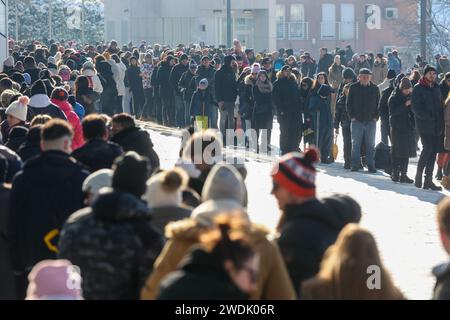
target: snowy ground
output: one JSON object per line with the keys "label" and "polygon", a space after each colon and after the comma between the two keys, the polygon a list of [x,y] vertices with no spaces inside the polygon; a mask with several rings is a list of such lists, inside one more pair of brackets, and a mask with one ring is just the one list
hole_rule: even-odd
{"label": "snowy ground", "polygon": [[[395,281],[409,299],[430,299],[435,281],[430,272],[432,267],[449,259],[440,245],[436,224],[435,211],[435,205],[447,192],[436,192],[420,190],[412,186],[393,183],[386,174],[380,173],[373,175],[365,173],[352,173],[343,169],[342,151],[341,150],[337,164],[319,166],[318,183],[319,196],[325,196],[335,193],[342,193],[350,195],[362,205],[363,213],[362,226],[368,229],[375,235],[386,266],[392,273]],[[276,201],[270,194],[271,186],[270,171],[273,164],[273,160],[265,158],[260,159],[251,154],[246,162],[248,173],[246,182],[249,193],[249,212],[253,220],[274,230],[279,216]],[[148,129],[160,157],[163,168],[170,168],[177,160],[180,142],[179,133],[157,127],[149,126]],[[278,146],[279,129],[276,123],[272,139],[272,145]],[[413,158],[410,162],[409,176],[414,178],[417,160]],[[340,137],[339,146],[343,151],[342,142]],[[378,135],[377,141],[381,140]]]}

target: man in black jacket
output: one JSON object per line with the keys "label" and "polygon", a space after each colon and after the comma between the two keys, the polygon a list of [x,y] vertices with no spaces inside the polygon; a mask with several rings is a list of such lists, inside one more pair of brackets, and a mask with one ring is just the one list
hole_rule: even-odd
{"label": "man in black jacket", "polygon": [[216,72],[215,79],[215,91],[216,99],[219,105],[220,117],[220,130],[227,144],[233,144],[235,140],[227,138],[230,133],[231,136],[234,131],[234,114],[235,104],[238,93],[238,86],[235,72],[233,70],[232,63],[235,63],[235,58],[229,55],[224,58],[224,65],[220,70]]}
{"label": "man in black jacket", "polygon": [[334,57],[330,54],[328,53],[328,49],[326,48],[321,48],[320,51],[320,57],[319,61],[317,65],[317,74],[323,72],[327,74],[328,74],[330,68],[334,61]]}
{"label": "man in black jacket", "polygon": [[186,106],[185,106],[182,94],[179,89],[178,85],[180,80],[182,76],[188,69],[189,60],[187,54],[181,55],[179,63],[173,67],[170,76],[170,83],[174,89],[175,95],[175,125],[180,128],[186,126],[185,119],[185,110]]}
{"label": "man in black jacket", "polygon": [[88,168],[91,173],[101,169],[111,169],[112,166],[115,159],[123,153],[122,147],[115,143],[108,141],[108,132],[104,118],[98,115],[93,114],[84,118],[82,123],[83,131],[83,135],[86,142],[83,146],[73,152],[71,157],[73,157]]}
{"label": "man in black jacket", "polygon": [[301,110],[298,91],[299,89],[295,77],[292,76],[290,66],[283,66],[280,72],[278,80],[274,83],[273,92],[273,101],[276,107],[278,113],[277,118],[280,125],[280,148],[283,155],[291,152],[298,151],[300,139],[299,138],[302,131],[302,127]]}
{"label": "man in black jacket", "polygon": [[339,127],[342,126],[342,131],[344,150],[343,149],[345,163],[344,166],[345,169],[351,169],[351,153],[352,147],[351,130],[350,126],[351,122],[346,109],[346,101],[348,93],[349,88],[351,84],[357,82],[357,76],[351,68],[345,68],[343,71],[343,81],[338,88],[336,104],[336,110],[334,120],[334,124],[335,132],[338,136],[340,132]]}
{"label": "man in black jacket", "polygon": [[71,151],[72,129],[67,122],[54,118],[42,127],[42,140],[41,144],[43,151],[41,155],[28,161],[21,172],[17,174],[13,182],[11,193],[8,233],[11,256],[15,273],[19,298],[24,297],[27,283],[27,276],[32,267],[38,262],[47,259],[55,259],[57,250],[57,238],[60,230],[66,219],[75,211],[83,207],[82,183],[89,173],[69,155]]}
{"label": "man in black jacket", "polygon": [[442,96],[438,85],[436,81],[437,74],[435,69],[429,65],[424,68],[424,74],[418,84],[414,87],[412,97],[412,110],[415,116],[416,126],[420,136],[423,147],[418,164],[415,182],[416,188],[422,188],[422,176],[425,168],[425,181],[423,185],[423,189],[430,189],[438,192],[441,188],[433,184],[433,176],[434,166],[439,149],[443,143],[442,138],[444,130],[444,112]]}
{"label": "man in black jacket", "polygon": [[160,161],[158,156],[153,147],[152,141],[148,132],[137,127],[133,118],[127,114],[123,113],[115,115],[112,119],[112,135],[111,141],[121,146],[125,152],[134,151],[140,155],[148,158],[150,165],[154,173],[160,166]]}
{"label": "man in black jacket", "polygon": [[352,85],[350,87],[347,99],[347,112],[351,120],[352,148],[352,171],[359,171],[361,152],[361,147],[364,137],[364,143],[366,148],[368,169],[370,173],[376,173],[374,162],[375,146],[376,124],[379,117],[378,112],[378,108],[380,97],[380,93],[378,87],[371,82],[372,71],[364,68],[359,71],[359,81]]}
{"label": "man in black jacket", "polygon": [[157,82],[159,87],[159,91],[162,104],[162,121],[165,126],[171,127],[175,125],[175,117],[174,94],[174,89],[170,81],[170,75],[172,68],[175,63],[175,59],[173,56],[169,55],[160,65],[157,72]]}
{"label": "man in black jacket", "polygon": [[191,100],[195,90],[190,86],[191,82],[197,73],[198,66],[193,59],[189,66],[189,70],[185,71],[182,76],[178,84],[178,90],[182,95],[183,101],[185,106],[185,110],[184,119],[185,127],[190,125],[190,111],[188,106],[190,106]]}
{"label": "man in black jacket", "polygon": [[[201,63],[198,68],[196,76],[192,78],[190,86],[193,93],[197,90],[200,80],[204,79],[208,79],[208,86],[213,96],[213,100],[217,103],[215,87],[215,78],[216,72],[215,68],[211,64],[211,60],[209,56],[203,56],[201,59]],[[218,123],[218,115],[217,106],[215,106],[211,113],[212,117],[211,122],[211,129],[218,129],[217,121]]]}

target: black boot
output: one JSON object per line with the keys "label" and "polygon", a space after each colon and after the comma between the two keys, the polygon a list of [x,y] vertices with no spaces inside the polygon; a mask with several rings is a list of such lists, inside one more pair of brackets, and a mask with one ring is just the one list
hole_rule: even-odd
{"label": "black boot", "polygon": [[415,178],[415,185],[417,188],[421,188],[423,187],[422,176],[422,172],[418,171]]}
{"label": "black boot", "polygon": [[428,190],[437,191],[441,191],[442,189],[441,187],[437,186],[433,183],[432,176],[426,176],[424,184],[423,189]]}
{"label": "black boot", "polygon": [[398,170],[393,170],[393,171],[391,175],[391,180],[394,182],[398,182],[400,181],[399,172]]}
{"label": "black boot", "polygon": [[403,183],[410,184],[414,183],[414,180],[410,179],[405,172],[401,174],[400,183]]}

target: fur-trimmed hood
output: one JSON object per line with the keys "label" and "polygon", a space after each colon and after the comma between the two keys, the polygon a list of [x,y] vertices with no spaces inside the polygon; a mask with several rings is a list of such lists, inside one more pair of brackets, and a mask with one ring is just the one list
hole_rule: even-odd
{"label": "fur-trimmed hood", "polygon": [[244,80],[245,85],[250,85],[254,86],[256,83],[257,78],[255,79],[253,79],[251,74],[249,75],[247,75]]}

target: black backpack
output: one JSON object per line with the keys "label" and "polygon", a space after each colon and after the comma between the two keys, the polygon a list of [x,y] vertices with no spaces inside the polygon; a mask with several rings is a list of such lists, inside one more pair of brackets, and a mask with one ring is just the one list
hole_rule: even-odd
{"label": "black backpack", "polygon": [[388,173],[390,172],[392,168],[391,151],[391,147],[390,147],[386,145],[382,142],[381,142],[376,146],[375,151],[375,165],[376,169],[381,169]]}

